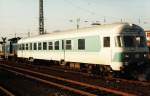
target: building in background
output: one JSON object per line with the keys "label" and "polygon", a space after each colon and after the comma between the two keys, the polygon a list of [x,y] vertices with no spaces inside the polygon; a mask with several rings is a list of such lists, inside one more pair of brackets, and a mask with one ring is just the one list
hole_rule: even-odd
{"label": "building in background", "polygon": [[149,48],[150,51],[150,30],[145,30],[146,35],[147,45]]}

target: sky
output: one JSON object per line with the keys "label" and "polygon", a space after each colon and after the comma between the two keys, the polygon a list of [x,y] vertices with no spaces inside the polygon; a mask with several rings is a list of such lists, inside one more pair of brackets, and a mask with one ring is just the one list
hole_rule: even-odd
{"label": "sky", "polygon": [[[121,22],[121,20],[124,22],[134,23],[139,25],[143,27],[146,30],[150,30],[150,0],[43,0],[44,2],[44,14],[45,28],[47,33],[53,32],[57,30],[64,30],[69,29],[76,28],[77,20],[79,17],[80,19],[80,23],[79,21],[80,28],[83,27],[91,26],[90,24],[94,22],[98,22],[102,24],[108,24],[116,22]],[[28,36],[28,31],[32,35],[38,34],[38,30],[39,4],[39,0],[0,0],[0,36],[3,37],[10,37],[19,36],[24,37]]]}

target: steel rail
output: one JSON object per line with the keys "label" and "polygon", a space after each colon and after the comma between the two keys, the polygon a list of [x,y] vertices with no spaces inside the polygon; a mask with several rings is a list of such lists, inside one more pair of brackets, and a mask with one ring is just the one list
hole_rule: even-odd
{"label": "steel rail", "polygon": [[15,95],[6,89],[1,86],[0,85],[0,90],[4,92],[4,94],[6,94],[8,96],[15,96]]}
{"label": "steel rail", "polygon": [[[36,80],[44,83],[47,84],[55,86],[65,90],[68,90],[76,94],[78,94],[84,96],[97,96],[97,95],[89,93],[90,92],[86,92],[81,90],[76,89],[66,86],[62,85],[52,82],[51,82],[47,80],[40,79],[40,78],[29,75],[17,72],[18,71],[11,70],[4,68],[2,69],[4,69],[10,72],[12,72],[16,74],[24,76],[28,78]],[[0,67],[1,68],[3,67]]]}
{"label": "steel rail", "polygon": [[134,80],[129,80],[118,78],[112,78],[107,80],[113,81],[113,80],[122,82],[126,82],[134,84],[138,84],[137,85],[139,84],[145,86],[150,86],[150,82],[146,82]]}
{"label": "steel rail", "polygon": [[[68,82],[73,83],[84,86],[97,90],[104,91],[106,92],[115,94],[125,96],[134,96],[136,95],[132,94],[120,91],[112,89],[108,88],[110,89],[98,86],[91,85],[89,84],[83,83],[76,81],[66,79],[59,77],[52,76],[50,75],[37,72],[32,71],[27,69],[26,70],[22,68],[14,67],[15,68],[19,70],[21,70],[29,72],[35,74],[41,75],[47,77],[56,79],[61,80]],[[5,65],[2,66],[10,67],[11,66]]]}

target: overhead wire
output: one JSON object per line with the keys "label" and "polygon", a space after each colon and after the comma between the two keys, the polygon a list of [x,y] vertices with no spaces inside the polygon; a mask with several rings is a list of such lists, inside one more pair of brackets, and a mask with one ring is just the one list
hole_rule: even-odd
{"label": "overhead wire", "polygon": [[[73,1],[69,0],[64,0],[65,2],[71,5],[77,9],[79,9],[85,12],[90,14],[91,15],[101,15],[93,11],[79,5],[80,4],[73,3]],[[99,19],[102,20],[102,18],[104,22],[106,22],[108,18],[112,21],[121,21],[119,22],[123,21],[121,22],[127,22],[125,21],[129,19],[127,18],[117,17],[113,16],[109,16],[105,15],[106,16],[97,16],[101,18]],[[80,2],[87,3],[87,5],[90,5],[88,6],[93,5],[97,4],[97,0],[91,0],[93,1],[89,0],[80,0]],[[147,18],[143,19],[145,18],[141,18],[140,21],[141,24],[148,24],[149,23],[148,19],[149,21],[149,18],[145,19]],[[136,19],[134,22],[136,23]],[[130,22],[129,20],[128,22]],[[138,19],[137,20],[138,22]]]}
{"label": "overhead wire", "polygon": [[76,4],[69,0],[64,0],[65,2],[71,5],[76,8],[86,12],[92,14],[92,15],[96,14],[96,13],[92,11],[82,7]]}

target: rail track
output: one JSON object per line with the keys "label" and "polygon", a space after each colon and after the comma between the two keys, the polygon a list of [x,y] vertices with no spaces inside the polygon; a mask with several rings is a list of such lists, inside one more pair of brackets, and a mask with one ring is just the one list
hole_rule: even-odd
{"label": "rail track", "polygon": [[107,79],[111,81],[114,82],[112,81],[117,82],[125,82],[129,84],[134,84],[144,86],[150,86],[150,82],[140,81],[134,80],[130,80],[119,78],[109,78]]}
{"label": "rail track", "polygon": [[[77,74],[87,76],[87,77],[90,76],[88,73],[84,73],[82,72],[76,71],[69,69],[68,69],[64,67],[56,66],[46,67],[48,66],[34,65],[28,64],[24,64],[22,65],[32,66],[32,68],[45,69],[57,71],[62,72],[68,72],[73,74]],[[150,86],[150,81],[145,82],[147,81],[130,80],[121,78],[105,78],[108,80],[112,82],[126,82],[130,84],[135,84],[140,85],[138,84],[145,86]],[[98,76],[95,75],[95,77],[100,78],[100,76],[96,75]]]}
{"label": "rail track", "polygon": [[4,88],[5,87],[0,86],[0,96],[15,96],[13,93]]}
{"label": "rail track", "polygon": [[36,80],[46,84],[52,86],[60,88],[64,90],[67,90],[74,93],[74,94],[78,94],[84,96],[90,96],[105,95],[109,95],[107,94],[115,96],[117,95],[118,96],[122,95],[120,96],[134,96],[136,95],[124,92],[121,91],[108,88],[105,88],[100,86],[96,86],[80,82],[66,79],[64,78],[59,77],[46,74],[30,70],[12,66],[3,64],[0,64],[0,68],[1,68],[14,73],[17,74],[24,76],[28,78]]}
{"label": "rail track", "polygon": [[24,68],[24,67],[28,69],[33,70],[44,73],[52,75],[56,76],[54,75],[57,75],[59,77],[66,78],[77,81],[82,82],[83,82],[93,85],[102,86],[104,87],[113,89],[118,90],[129,93],[135,94],[139,96],[143,95],[145,96],[149,96],[150,92],[149,93],[150,87],[150,82],[143,82],[135,80],[130,80],[119,78],[102,78],[97,76],[93,78],[93,77],[89,76],[89,74],[85,73],[75,70],[73,70],[67,67],[61,66],[51,66],[35,65],[27,64],[23,63],[25,64],[18,63],[20,64],[16,64],[13,62],[0,62],[0,63],[4,64],[8,64],[12,66],[17,66],[23,68]]}
{"label": "rail track", "polygon": [[[39,66],[29,65],[30,66],[37,67],[43,69],[48,69],[56,71],[65,72],[67,72],[75,74],[83,75],[88,77],[89,75],[90,77],[90,74],[81,72],[74,71],[66,68],[62,67],[61,68],[57,66],[53,67],[47,67],[41,66],[37,65]],[[113,78],[107,78],[106,76],[105,80],[106,79],[113,82],[113,81],[116,82],[128,82],[130,85],[130,83],[135,84],[139,84],[145,86],[150,86],[150,81],[141,81],[135,80],[129,79],[131,80],[127,79],[119,78],[115,78],[111,77]],[[100,76],[96,75],[94,76],[97,78],[102,78]]]}

